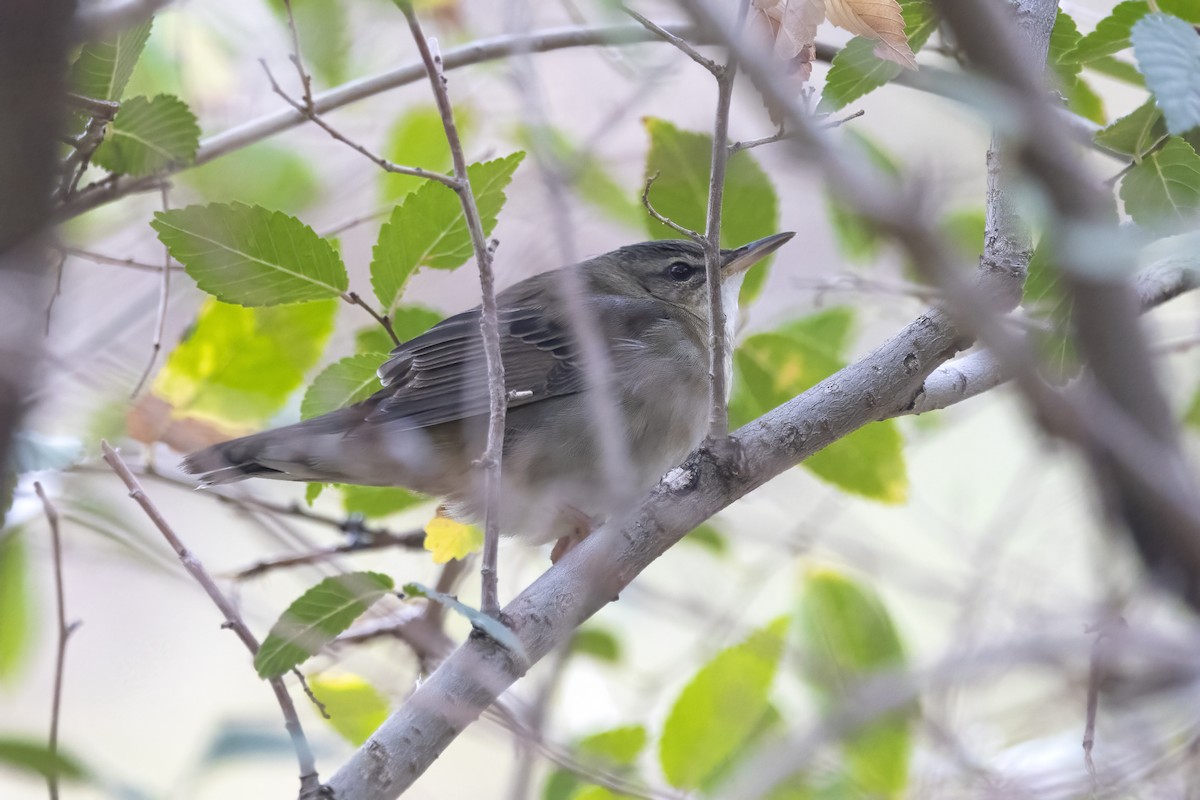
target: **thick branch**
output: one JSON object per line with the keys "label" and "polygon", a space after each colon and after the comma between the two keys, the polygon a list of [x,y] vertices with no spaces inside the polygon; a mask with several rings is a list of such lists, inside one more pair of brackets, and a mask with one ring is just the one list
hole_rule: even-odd
{"label": "thick branch", "polygon": [[[804,458],[871,421],[903,411],[928,373],[958,348],[958,333],[945,314],[931,310],[873,353],[732,435],[732,448],[722,448],[721,458],[706,450],[695,451],[682,467],[670,472],[627,518],[609,523],[572,550],[504,609],[504,614],[532,660],[538,660],[567,639],[578,625],[619,594],[641,571],[699,523]],[[484,637],[473,637],[455,652],[331,779],[329,786],[341,800],[390,800],[401,794],[424,769],[521,674],[504,649]],[[874,408],[862,401],[865,396],[878,399]]]}
{"label": "thick branch", "polygon": [[[1008,381],[1012,375],[988,350],[981,350],[938,367],[926,380],[922,392],[907,413],[918,414],[945,408],[984,393]],[[1181,294],[1200,287],[1200,269],[1166,260],[1141,271],[1133,281],[1143,313]]]}

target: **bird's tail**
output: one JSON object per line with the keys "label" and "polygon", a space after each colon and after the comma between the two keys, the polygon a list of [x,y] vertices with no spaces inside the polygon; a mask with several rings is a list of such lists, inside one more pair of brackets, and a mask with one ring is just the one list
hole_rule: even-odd
{"label": "bird's tail", "polygon": [[281,428],[230,440],[193,453],[185,457],[182,463],[183,470],[198,477],[202,487],[230,483],[253,477],[284,480],[336,482],[347,480],[349,476],[339,466],[345,459],[345,437],[350,429],[352,420],[335,413]]}

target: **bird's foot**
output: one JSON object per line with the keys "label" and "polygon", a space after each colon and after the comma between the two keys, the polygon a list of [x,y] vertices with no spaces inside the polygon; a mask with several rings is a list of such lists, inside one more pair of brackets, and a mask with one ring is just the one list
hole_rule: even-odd
{"label": "bird's foot", "polygon": [[573,548],[584,540],[596,529],[592,520],[581,512],[574,509],[568,509],[574,519],[574,526],[571,533],[558,539],[553,547],[550,555],[551,563],[555,564]]}

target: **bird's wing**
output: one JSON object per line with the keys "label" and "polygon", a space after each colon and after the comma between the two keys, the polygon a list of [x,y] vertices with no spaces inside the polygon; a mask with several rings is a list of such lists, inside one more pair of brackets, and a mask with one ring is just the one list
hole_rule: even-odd
{"label": "bird's wing", "polygon": [[[488,372],[479,324],[478,308],[449,318],[422,335],[398,347],[378,370],[384,389],[368,401],[374,406],[367,418],[367,422],[401,422],[405,427],[416,428],[487,414],[489,409]],[[500,308],[499,313],[501,352],[505,373],[505,387],[510,393],[509,408],[581,391],[586,384],[577,346],[567,324],[536,305]]]}

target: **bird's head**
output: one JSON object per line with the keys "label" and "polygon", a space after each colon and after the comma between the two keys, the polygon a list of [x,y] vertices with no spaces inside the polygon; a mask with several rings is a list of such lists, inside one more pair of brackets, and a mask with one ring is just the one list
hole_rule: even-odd
{"label": "bird's head", "polygon": [[[701,317],[707,316],[708,294],[704,253],[701,245],[689,240],[660,240],[625,246],[602,257],[608,277],[629,293],[647,294],[657,299],[686,309]],[[726,297],[735,297],[747,270],[772,253],[794,236],[794,232],[784,232],[765,237],[737,248],[722,251],[721,275]]]}

